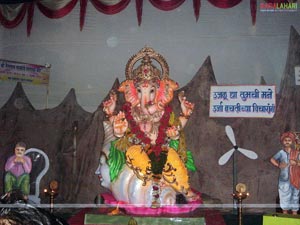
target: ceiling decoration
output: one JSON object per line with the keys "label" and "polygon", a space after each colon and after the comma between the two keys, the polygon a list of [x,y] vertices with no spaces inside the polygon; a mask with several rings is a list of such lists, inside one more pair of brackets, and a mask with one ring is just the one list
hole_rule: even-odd
{"label": "ceiling decoration", "polygon": [[[11,29],[17,27],[24,19],[27,14],[27,35],[30,36],[30,34],[33,22],[34,10],[38,9],[42,14],[49,18],[54,19],[62,18],[71,12],[79,1],[80,6],[80,19],[79,23],[81,31],[84,26],[87,4],[90,3],[101,13],[109,15],[116,14],[125,9],[132,0],[55,0],[57,1],[49,0],[40,0],[36,1],[32,0],[0,0],[0,21],[3,27]],[[174,10],[187,0],[148,0],[153,6],[161,10],[166,11]],[[215,7],[225,9],[233,7],[239,4],[243,0],[206,0]],[[143,3],[144,0],[135,0],[138,25],[140,26],[142,21]],[[249,8],[251,13],[252,20],[252,24],[255,25],[256,20],[257,0],[250,0]],[[198,21],[201,7],[201,0],[187,1],[192,2],[196,21]],[[286,0],[266,0],[267,3],[274,2],[289,2]]]}

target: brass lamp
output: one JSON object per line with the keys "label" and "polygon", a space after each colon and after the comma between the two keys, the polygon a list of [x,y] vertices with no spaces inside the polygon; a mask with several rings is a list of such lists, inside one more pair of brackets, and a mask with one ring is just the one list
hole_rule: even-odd
{"label": "brass lamp", "polygon": [[53,213],[54,203],[54,198],[57,196],[58,192],[58,182],[56,180],[52,180],[49,185],[49,189],[44,189],[44,193],[50,197],[50,212]]}
{"label": "brass lamp", "polygon": [[248,197],[249,195],[248,191],[247,193],[247,188],[245,184],[242,183],[238,183],[236,186],[236,190],[233,194],[234,200],[235,198],[238,202],[239,207],[238,216],[239,225],[240,225],[244,224],[242,222],[242,201]]}

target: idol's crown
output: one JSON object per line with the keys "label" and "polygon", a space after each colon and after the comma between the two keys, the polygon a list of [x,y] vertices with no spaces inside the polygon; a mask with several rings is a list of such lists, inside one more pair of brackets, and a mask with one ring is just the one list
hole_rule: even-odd
{"label": "idol's crown", "polygon": [[145,80],[160,79],[161,77],[161,71],[155,67],[152,63],[151,58],[146,54],[143,58],[141,62],[141,65],[134,69],[132,73],[132,78],[134,79],[141,80]]}
{"label": "idol's crown", "polygon": [[[152,49],[153,48],[147,47],[142,48],[137,54],[133,55],[129,60],[126,66],[126,70],[125,71],[126,75],[126,79],[143,80],[161,79],[168,78],[169,74],[169,68],[167,63],[163,57]],[[152,60],[154,60],[160,65],[161,69],[162,70],[158,69],[154,64],[153,66]],[[141,63],[138,67],[134,69],[134,65],[139,61],[141,61]]]}

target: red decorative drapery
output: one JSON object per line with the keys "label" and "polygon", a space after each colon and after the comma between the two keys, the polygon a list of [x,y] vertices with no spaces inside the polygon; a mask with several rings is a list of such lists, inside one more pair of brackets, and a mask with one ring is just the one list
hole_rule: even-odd
{"label": "red decorative drapery", "polygon": [[80,0],[80,31],[82,31],[84,25],[86,12],[87,4],[88,1],[86,0]]}
{"label": "red decorative drapery", "polygon": [[256,21],[256,16],[257,4],[257,0],[250,0],[250,8],[252,20],[252,25],[255,25]]}
{"label": "red decorative drapery", "polygon": [[168,11],[173,10],[180,6],[185,0],[149,0],[153,6],[161,10]]}
{"label": "red decorative drapery", "polygon": [[136,10],[138,22],[139,27],[140,26],[142,21],[142,14],[143,4],[143,0],[136,0]]}
{"label": "red decorative drapery", "polygon": [[235,6],[241,2],[243,0],[208,0],[210,3],[219,8],[231,8]]}
{"label": "red decorative drapery", "polygon": [[53,2],[57,2],[55,1],[49,0],[45,1],[45,0],[43,1],[39,1],[36,3],[39,9],[46,17],[54,19],[61,18],[65,16],[71,12],[77,3],[79,1],[77,0],[61,1],[56,1],[62,3],[63,2],[66,4],[53,4]]}
{"label": "red decorative drapery", "polygon": [[27,3],[28,5],[27,21],[27,36],[30,36],[32,26],[33,22],[34,8],[34,4],[33,2],[31,3]]}
{"label": "red decorative drapery", "polygon": [[14,8],[13,9],[11,5],[3,5],[0,10],[0,16],[1,24],[6,28],[14,28],[20,24],[24,18],[25,15],[27,10],[28,5],[25,3],[21,3],[20,5]]}
{"label": "red decorative drapery", "polygon": [[[100,12],[109,15],[116,14],[125,9],[131,1],[131,0],[74,0],[43,0],[28,2],[29,0],[25,3],[21,0],[14,0],[14,3],[18,2],[20,3],[8,5],[0,4],[0,23],[6,28],[14,28],[22,22],[27,12],[27,35],[30,35],[33,23],[34,10],[37,9],[44,15],[49,18],[54,19],[62,18],[71,12],[78,2],[80,3],[80,30],[82,30],[84,26],[86,12],[89,2]],[[148,0],[153,6],[161,10],[167,11],[176,9],[186,1],[184,0]],[[235,6],[243,0],[208,0],[213,6],[221,8],[230,8]],[[143,9],[143,0],[135,0],[138,25],[141,25]],[[190,1],[190,0],[186,2],[192,2],[196,21],[198,21],[200,12],[201,0],[196,0]],[[250,0],[250,7],[252,19],[252,23],[254,26],[256,19],[257,0]],[[287,2],[287,0],[265,0],[269,3],[278,3]]]}
{"label": "red decorative drapery", "polygon": [[199,17],[201,4],[201,0],[193,0],[194,16],[195,14],[196,21],[198,21]]}
{"label": "red decorative drapery", "polygon": [[90,1],[99,12],[109,15],[117,14],[118,13],[124,9],[126,8],[130,1],[131,0],[121,0],[116,4],[108,4],[109,1],[94,0],[90,0]]}

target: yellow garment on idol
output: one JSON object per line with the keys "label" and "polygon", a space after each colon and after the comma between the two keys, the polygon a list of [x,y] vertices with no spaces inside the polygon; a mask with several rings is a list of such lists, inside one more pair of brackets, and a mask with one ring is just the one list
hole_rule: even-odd
{"label": "yellow garment on idol", "polygon": [[[178,192],[188,191],[190,187],[188,181],[189,179],[187,170],[184,163],[183,163],[178,154],[173,148],[168,148],[168,153],[167,160],[164,167],[164,171],[168,170],[169,165],[175,169],[170,172],[163,172],[162,177],[164,181],[174,188]],[[151,170],[151,162],[148,156],[142,149],[140,145],[133,145],[127,149],[126,154],[126,160],[131,159],[130,161],[133,167],[134,168],[138,168],[140,174],[147,175],[147,171]],[[175,182],[170,182],[174,180],[175,177]]]}

